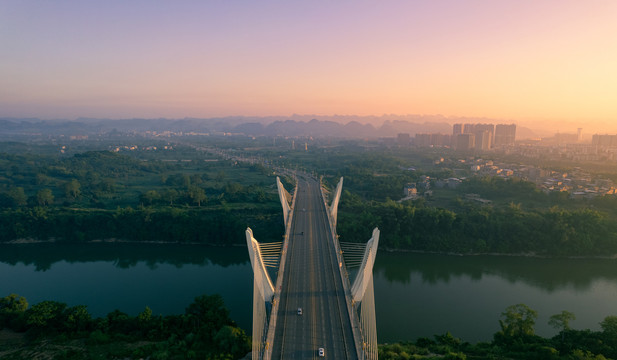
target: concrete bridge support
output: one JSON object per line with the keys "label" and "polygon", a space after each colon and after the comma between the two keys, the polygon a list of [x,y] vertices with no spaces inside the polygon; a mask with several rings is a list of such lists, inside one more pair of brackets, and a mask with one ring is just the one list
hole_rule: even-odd
{"label": "concrete bridge support", "polygon": [[291,195],[286,190],[281,182],[279,177],[276,178],[277,183],[277,187],[279,196],[283,210],[284,218],[284,222],[287,226],[287,221],[289,214],[291,210],[290,203],[292,199]]}
{"label": "concrete bridge support", "polygon": [[268,325],[269,312],[274,294],[274,288],[271,280],[267,272],[262,256],[259,244],[254,237],[251,229],[248,227],[245,233],[249,255],[254,275],[253,294],[253,323],[252,334],[253,338],[252,345],[252,359],[261,359],[265,348]]}
{"label": "concrete bridge support", "polygon": [[365,357],[363,359],[372,360],[376,360],[378,356],[374,295],[373,280],[373,268],[379,241],[380,231],[375,227],[371,238],[366,245],[365,251],[360,268],[351,289],[352,301],[354,305],[354,309],[360,313],[359,317],[362,340],[362,346]]}
{"label": "concrete bridge support", "polygon": [[269,265],[273,267],[273,263],[278,263],[278,272],[283,273],[285,269],[285,261],[291,221],[293,217],[293,208],[295,204],[295,195],[297,191],[297,185],[293,196],[286,190],[277,176],[277,188],[283,211],[285,226],[284,242],[280,248],[279,261],[273,261],[274,243],[261,244],[254,238],[252,230],[247,227],[246,234],[246,240],[254,276],[252,344],[252,360],[269,359],[272,351],[271,345],[274,334],[274,325],[269,327],[269,322],[276,323],[276,315],[280,294],[275,291],[276,287],[280,288],[282,279],[279,275],[275,287],[265,268]]}
{"label": "concrete bridge support", "polygon": [[337,211],[340,198],[342,190],[343,181],[343,177],[341,177],[338,184],[333,197],[332,202],[329,208],[330,216],[332,223],[333,227],[336,227],[337,221]]}
{"label": "concrete bridge support", "polygon": [[[267,265],[273,266],[270,259],[274,247],[272,243],[262,245],[257,242],[250,227],[246,231],[246,239],[254,277],[253,307],[252,356],[253,360],[262,359],[269,359],[272,355],[272,346],[268,345],[274,343],[274,329],[280,301],[280,291],[275,291],[281,288],[283,276],[279,275],[285,272],[285,261],[297,191],[297,186],[293,198],[286,190],[277,176],[277,188],[283,210],[285,225],[285,238],[282,246],[276,287],[272,282],[266,269]],[[346,276],[347,272],[345,262],[336,231],[338,205],[342,191],[343,179],[342,176],[333,194],[330,206],[325,205],[330,226],[331,236],[337,256],[347,304],[348,313],[351,319],[356,350],[361,359],[378,360],[373,280],[373,268],[379,241],[380,232],[376,227],[373,231],[372,236],[366,245],[358,273],[352,285]],[[358,250],[358,261],[362,251],[361,245],[357,244]],[[322,187],[322,201],[326,201]]]}

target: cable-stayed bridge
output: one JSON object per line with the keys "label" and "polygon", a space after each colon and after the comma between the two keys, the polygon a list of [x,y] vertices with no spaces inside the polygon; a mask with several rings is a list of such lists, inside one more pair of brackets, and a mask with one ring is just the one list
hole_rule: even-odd
{"label": "cable-stayed bridge", "polygon": [[[259,243],[249,227],[245,232],[254,276],[252,350],[252,359],[313,359],[321,356],[334,359],[377,359],[377,343],[372,271],[379,240],[379,230],[374,228],[372,236],[366,244],[350,243],[339,243],[336,233],[337,212],[343,181],[341,177],[329,207],[324,192],[318,181],[311,177],[298,177],[292,197],[277,177],[277,186],[283,210],[285,225],[285,234],[283,243]],[[350,283],[349,269],[355,274]]]}

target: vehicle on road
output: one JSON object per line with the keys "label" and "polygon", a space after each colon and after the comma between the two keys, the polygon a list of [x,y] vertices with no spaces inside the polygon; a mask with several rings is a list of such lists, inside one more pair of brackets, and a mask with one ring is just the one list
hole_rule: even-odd
{"label": "vehicle on road", "polygon": [[303,311],[301,307],[300,306],[297,310],[297,314],[300,315],[304,314],[303,313]]}
{"label": "vehicle on road", "polygon": [[325,352],[324,348],[319,348],[318,351],[319,357],[325,357]]}

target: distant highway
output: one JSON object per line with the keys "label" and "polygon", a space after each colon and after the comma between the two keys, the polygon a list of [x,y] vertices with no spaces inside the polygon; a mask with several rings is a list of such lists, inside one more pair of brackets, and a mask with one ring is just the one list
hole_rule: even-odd
{"label": "distant highway", "polygon": [[[324,348],[325,358],[338,359],[358,359],[342,282],[325,206],[320,195],[319,183],[313,179],[304,179],[299,177],[293,218],[289,238],[286,263],[280,291],[280,296],[272,352],[272,359],[319,359],[318,348]],[[302,308],[302,314],[298,315],[298,308]]]}

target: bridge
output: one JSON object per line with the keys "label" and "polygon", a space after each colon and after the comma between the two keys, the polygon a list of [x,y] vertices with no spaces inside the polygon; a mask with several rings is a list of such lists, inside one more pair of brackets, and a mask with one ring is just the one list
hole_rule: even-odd
{"label": "bridge", "polygon": [[308,176],[296,177],[296,186],[292,197],[277,177],[277,187],[283,210],[285,225],[284,241],[279,243],[258,243],[250,227],[246,231],[246,239],[254,275],[252,349],[252,359],[312,359],[322,356],[335,359],[377,359],[377,343],[372,271],[379,239],[379,230],[375,228],[369,241],[365,244],[339,242],[336,232],[337,212],[343,181],[342,177],[333,193],[330,207],[326,202],[325,192],[318,180]]}

